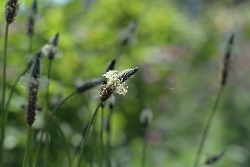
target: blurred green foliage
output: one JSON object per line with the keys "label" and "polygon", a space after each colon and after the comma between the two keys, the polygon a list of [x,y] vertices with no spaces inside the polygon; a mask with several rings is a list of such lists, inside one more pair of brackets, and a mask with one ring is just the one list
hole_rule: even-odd
{"label": "blurred green foliage", "polygon": [[[141,166],[141,156],[143,136],[143,129],[139,122],[139,114],[146,104],[153,110],[154,117],[146,136],[149,144],[147,154],[147,167],[169,166],[173,167],[192,166],[206,121],[215,99],[219,86],[219,67],[225,50],[226,42],[231,34],[235,33],[236,39],[228,82],[207,139],[202,157],[203,162],[209,156],[225,151],[225,155],[215,166],[225,167],[232,166],[250,166],[250,132],[250,101],[249,57],[250,21],[249,1],[243,0],[206,1],[190,0],[167,1],[161,0],[150,1],[146,0],[67,0],[63,1],[39,0],[38,15],[35,30],[32,52],[34,54],[56,33],[60,33],[59,47],[62,53],[62,57],[53,61],[50,87],[49,91],[52,97],[59,94],[65,97],[75,90],[74,81],[77,77],[83,80],[102,76],[105,72],[106,65],[120,53],[116,66],[116,70],[139,67],[139,71],[128,83],[129,89],[125,97],[117,96],[112,122],[112,159],[114,166],[131,167]],[[89,119],[96,106],[99,87],[88,92],[73,97],[62,106],[56,114],[62,128],[71,146],[72,155],[81,139],[83,126]],[[26,103],[28,94],[24,87],[18,85],[10,106],[10,112],[6,131],[5,154],[6,166],[20,166],[23,158],[27,127],[25,120],[25,112],[20,106]],[[28,40],[26,22],[31,0],[20,1],[20,11],[14,23],[10,25],[7,64],[7,84],[11,86],[21,71],[25,69],[28,46]],[[50,128],[50,166],[67,166],[66,152],[63,141],[53,124]],[[99,114],[95,122],[95,130],[89,138],[87,150],[84,156],[86,164],[92,157],[97,164],[99,153]],[[132,20],[138,20],[138,29],[133,42],[120,50],[121,34]],[[34,138],[32,146],[35,150],[37,134],[44,125],[45,113],[39,112],[34,125]],[[5,20],[3,16],[5,1],[0,1],[2,16],[0,20],[1,39],[4,35]],[[45,92],[40,92],[39,97],[39,104],[45,107]],[[48,61],[44,60],[43,64],[45,76],[47,72]],[[43,152],[39,158],[39,166],[43,166]],[[104,109],[107,117],[108,109]],[[3,39],[0,44],[3,47]]]}

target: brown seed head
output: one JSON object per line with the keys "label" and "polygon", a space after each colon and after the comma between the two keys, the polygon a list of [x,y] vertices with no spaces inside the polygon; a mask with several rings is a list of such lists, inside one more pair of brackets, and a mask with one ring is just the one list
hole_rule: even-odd
{"label": "brown seed head", "polygon": [[28,20],[27,26],[28,28],[27,32],[31,37],[34,33],[35,25],[37,10],[37,0],[34,0],[31,7],[31,11],[29,15]]}
{"label": "brown seed head", "polygon": [[17,14],[19,9],[19,5],[18,0],[10,0],[6,2],[5,9],[5,13],[6,21],[9,25],[10,24],[14,21],[14,19]]}
{"label": "brown seed head", "polygon": [[216,155],[208,158],[205,163],[207,165],[211,165],[217,162],[223,157],[224,153],[223,152],[221,153]]}
{"label": "brown seed head", "polygon": [[137,66],[136,68],[125,70],[119,74],[119,75],[118,79],[121,80],[121,83],[125,82],[127,80],[132,77],[133,77],[133,75],[137,72],[139,68]]}
{"label": "brown seed head", "polygon": [[91,79],[87,81],[81,86],[77,88],[78,93],[81,93],[86,91],[102,83],[104,79],[102,78],[93,78],[95,79]]}
{"label": "brown seed head", "polygon": [[228,78],[228,74],[230,66],[230,61],[232,49],[233,44],[234,40],[234,33],[230,38],[228,42],[226,53],[223,60],[223,66],[221,72],[221,84],[222,86],[226,85],[227,80]]}

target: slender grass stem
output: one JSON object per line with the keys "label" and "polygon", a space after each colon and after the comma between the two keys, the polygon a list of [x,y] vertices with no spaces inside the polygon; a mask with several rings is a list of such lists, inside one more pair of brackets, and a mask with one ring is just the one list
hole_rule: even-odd
{"label": "slender grass stem", "polygon": [[[49,131],[47,127],[46,129],[46,134],[45,149],[45,166],[48,167],[49,167]],[[49,117],[48,111],[50,107],[49,91],[49,89],[46,93],[46,118],[44,119],[48,120],[48,115]],[[47,73],[49,79],[50,79],[51,71],[52,63],[52,59],[49,59],[48,71],[48,75]]]}
{"label": "slender grass stem", "polygon": [[101,153],[100,160],[100,167],[103,167],[103,158],[104,160],[103,156],[104,156],[103,152],[104,148],[103,141],[103,129],[104,121],[103,123],[104,119],[104,107],[102,107],[101,114],[101,118],[100,116],[101,120],[101,125],[100,129],[101,127],[100,132],[100,155]]}
{"label": "slender grass stem", "polygon": [[6,111],[5,118],[5,125],[6,125],[8,117],[9,112],[8,111],[11,101],[13,94],[15,90],[17,84],[21,76],[25,74],[29,69],[29,66],[27,66],[25,70],[19,75],[11,89],[9,97],[6,103],[5,110]]}
{"label": "slender grass stem", "polygon": [[207,123],[205,127],[205,129],[202,135],[202,138],[200,143],[199,148],[197,152],[196,159],[195,157],[194,167],[198,167],[198,165],[202,152],[207,135],[209,129],[211,125],[211,122],[215,113],[219,102],[222,94],[223,92],[224,86],[221,86],[216,98],[214,105],[208,119]]}
{"label": "slender grass stem", "polygon": [[36,167],[37,163],[38,155],[40,151],[42,140],[44,132],[49,126],[50,122],[55,114],[55,113],[57,110],[59,108],[70,98],[74,96],[74,95],[78,93],[78,91],[75,91],[72,93],[64,99],[55,107],[50,115],[50,116],[47,121],[43,129],[42,128],[42,133],[40,137],[39,141],[35,155],[35,160],[34,167]]}
{"label": "slender grass stem", "polygon": [[146,134],[146,129],[144,129],[144,136],[143,140],[142,153],[142,167],[145,167],[146,157],[147,146],[147,142],[145,134]]}
{"label": "slender grass stem", "polygon": [[106,151],[107,161],[107,165],[108,167],[112,167],[111,158],[110,151],[111,153],[111,121],[113,110],[114,109],[110,109],[108,117],[107,126],[107,147]]}
{"label": "slender grass stem", "polygon": [[29,43],[28,50],[28,54],[31,54],[32,50],[33,42],[33,35],[29,35]]}
{"label": "slender grass stem", "polygon": [[119,44],[117,48],[117,52],[115,58],[117,61],[118,59],[122,54],[122,51],[124,46],[121,44]]}
{"label": "slender grass stem", "polygon": [[30,125],[28,130],[26,143],[25,152],[24,156],[23,163],[22,167],[26,167],[27,166],[28,154],[29,156],[28,152],[29,154],[30,141],[32,134],[32,125],[31,127]]}
{"label": "slender grass stem", "polygon": [[67,143],[67,139],[61,128],[59,123],[57,119],[55,119],[57,118],[53,119],[53,123],[54,123],[59,133],[64,141],[66,149],[68,159],[69,167],[71,167],[71,160],[70,147],[68,141]]}
{"label": "slender grass stem", "polygon": [[10,24],[6,23],[5,31],[4,46],[3,69],[3,76],[2,93],[2,108],[1,106],[2,111],[1,126],[1,136],[0,153],[0,161],[1,167],[3,167],[4,163],[4,147],[3,149],[5,134],[5,104],[5,100],[6,84],[6,63],[7,51],[8,35],[9,25]]}
{"label": "slender grass stem", "polygon": [[78,167],[82,166],[81,165],[81,162],[84,149],[85,144],[87,140],[88,134],[91,126],[96,116],[98,110],[102,103],[101,101],[100,101],[97,106],[91,118],[86,131],[83,141],[81,147],[81,149],[78,163]]}

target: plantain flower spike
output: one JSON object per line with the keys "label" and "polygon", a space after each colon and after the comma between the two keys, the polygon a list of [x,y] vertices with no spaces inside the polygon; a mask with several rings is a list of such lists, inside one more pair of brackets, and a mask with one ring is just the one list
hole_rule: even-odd
{"label": "plantain flower spike", "polygon": [[57,46],[59,41],[59,33],[57,33],[52,39],[50,42],[51,43],[45,44],[42,48],[42,53],[43,57],[47,57],[51,60],[55,58],[61,57],[61,52],[60,54],[59,50]]}
{"label": "plantain flower spike", "polygon": [[21,85],[26,86],[29,92],[28,103],[26,111],[26,121],[30,127],[34,123],[36,114],[37,106],[37,95],[40,90],[47,89],[49,84],[49,80],[48,77],[45,76],[41,77],[41,63],[39,58],[36,58],[33,64],[32,65],[30,74],[28,73],[27,73],[20,78],[20,81]]}
{"label": "plantain flower spike", "polygon": [[6,2],[5,9],[5,15],[6,21],[9,25],[10,24],[15,21],[14,20],[14,19],[18,13],[19,7],[19,5],[18,0],[10,0]]}
{"label": "plantain flower spike", "polygon": [[223,63],[221,73],[221,82],[220,80],[221,86],[225,86],[227,82],[228,78],[228,75],[230,67],[231,61],[230,62],[232,51],[232,49],[234,41],[234,35],[233,33],[229,40],[227,46],[226,52],[224,57],[223,59]]}
{"label": "plantain flower spike", "polygon": [[139,68],[137,66],[136,68],[128,69],[121,72],[119,72],[115,70],[110,70],[105,74],[103,75],[105,78],[106,83],[101,86],[101,90],[99,94],[101,101],[105,101],[111,97],[113,93],[116,93],[124,95],[127,91],[127,87],[128,88],[125,83],[129,78],[133,77],[133,75],[137,72]]}
{"label": "plantain flower spike", "polygon": [[28,27],[27,33],[31,36],[34,34],[35,24],[37,12],[38,4],[37,0],[34,0],[32,4],[30,13],[28,17],[27,29]]}

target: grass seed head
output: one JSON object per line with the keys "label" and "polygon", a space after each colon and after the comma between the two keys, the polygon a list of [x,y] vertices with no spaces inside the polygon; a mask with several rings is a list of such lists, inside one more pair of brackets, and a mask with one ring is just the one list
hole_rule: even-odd
{"label": "grass seed head", "polygon": [[228,42],[226,52],[224,57],[223,60],[222,68],[221,73],[221,82],[220,82],[222,86],[226,85],[228,77],[229,70],[230,66],[230,61],[232,50],[234,39],[234,33],[230,38]]}
{"label": "grass seed head", "polygon": [[223,157],[224,153],[222,151],[222,153],[212,156],[207,159],[205,163],[207,165],[212,165],[217,162]]}
{"label": "grass seed head", "polygon": [[14,22],[14,19],[18,13],[19,7],[19,5],[18,0],[10,0],[6,2],[5,9],[5,13],[6,21],[8,24],[12,24],[10,23]]}
{"label": "grass seed head", "polygon": [[34,34],[35,24],[37,12],[37,7],[38,3],[37,5],[37,0],[34,0],[32,4],[30,13],[28,19],[27,27],[28,27],[27,33],[31,36]]}
{"label": "grass seed head", "polygon": [[102,83],[104,79],[102,78],[93,78],[95,79],[91,79],[87,81],[84,83],[83,84],[83,85],[77,88],[78,93],[82,93],[85,92],[90,89]]}

